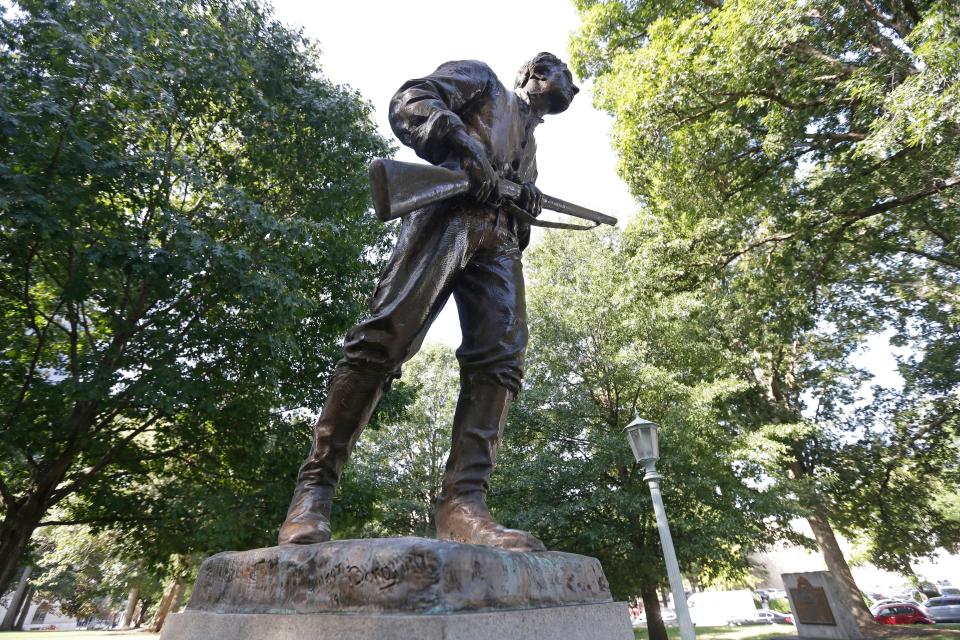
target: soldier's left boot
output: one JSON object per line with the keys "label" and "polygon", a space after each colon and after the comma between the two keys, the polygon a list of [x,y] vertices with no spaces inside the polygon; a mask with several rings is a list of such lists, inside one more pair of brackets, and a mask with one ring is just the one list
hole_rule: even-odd
{"label": "soldier's left boot", "polygon": [[510,390],[492,381],[474,376],[462,376],[461,390],[454,419],[452,444],[441,494],[437,500],[436,521],[438,539],[490,546],[519,551],[546,551],[544,544],[529,532],[504,527],[495,520],[488,510],[485,499],[489,486],[489,479],[495,467],[496,455],[513,394]]}
{"label": "soldier's left boot", "polygon": [[382,396],[388,376],[369,369],[359,370],[341,363],[332,376],[323,410],[314,428],[313,446],[299,473],[297,487],[278,537],[278,544],[312,544],[329,541],[331,537],[331,525],[330,521],[333,499],[342,468]]}

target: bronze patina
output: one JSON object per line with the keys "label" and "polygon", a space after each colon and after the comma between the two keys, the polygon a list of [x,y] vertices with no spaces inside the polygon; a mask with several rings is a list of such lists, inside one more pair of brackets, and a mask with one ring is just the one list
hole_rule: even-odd
{"label": "bronze patina", "polygon": [[[452,444],[436,512],[437,536],[442,539],[526,551],[545,550],[541,541],[527,532],[505,528],[493,519],[484,501],[510,404],[520,388],[528,335],[521,253],[529,241],[530,223],[540,213],[544,197],[534,184],[537,177],[534,131],[545,115],[565,112],[578,90],[566,65],[553,54],[540,53],[522,67],[510,92],[486,64],[476,61],[445,62],[430,75],[405,82],[390,102],[389,119],[396,136],[424,159],[467,178],[465,195],[449,194],[404,216],[396,247],[374,291],[369,316],[346,334],[343,356],[333,374],[321,416],[315,426],[313,446],[299,473],[298,482],[278,543],[311,544],[331,539],[330,511],[341,469],[382,395],[406,361],[417,352],[430,325],[452,294],[457,304],[463,339],[457,352],[461,373],[461,389],[453,423]],[[513,199],[501,197],[500,182],[513,184]]]}
{"label": "bronze patina", "polygon": [[800,577],[797,583],[797,587],[790,590],[790,594],[796,611],[797,620],[800,624],[833,626],[837,626],[825,589],[811,584],[806,578]]}

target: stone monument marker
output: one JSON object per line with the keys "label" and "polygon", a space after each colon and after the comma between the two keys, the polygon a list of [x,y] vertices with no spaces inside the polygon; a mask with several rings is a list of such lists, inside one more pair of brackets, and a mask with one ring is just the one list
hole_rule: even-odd
{"label": "stone monument marker", "polygon": [[[522,66],[512,92],[506,89],[486,64],[475,61],[448,62],[428,76],[406,82],[390,102],[390,123],[399,138],[435,167],[382,160],[370,165],[376,210],[383,219],[404,215],[398,242],[373,294],[369,316],[348,332],[327,396],[276,547],[216,555],[204,561],[185,612],[170,617],[161,640],[392,640],[631,640],[633,636],[625,603],[614,603],[597,559],[547,550],[533,534],[504,527],[488,512],[486,495],[510,404],[520,387],[527,333],[521,254],[529,240],[530,225],[588,228],[536,220],[543,206],[600,223],[617,220],[542,194],[536,187],[536,145],[532,133],[545,115],[564,112],[578,91],[564,62],[543,52]],[[344,463],[390,382],[399,376],[401,365],[415,354],[432,322],[451,295],[456,299],[464,340],[457,353],[461,368],[461,389],[452,428],[452,444],[436,512],[437,540],[418,538],[331,541],[331,505]]]}
{"label": "stone monument marker", "polygon": [[784,573],[782,577],[799,636],[803,638],[824,638],[842,640],[858,640],[864,637],[851,613],[844,594],[828,571],[817,571],[802,573]]}

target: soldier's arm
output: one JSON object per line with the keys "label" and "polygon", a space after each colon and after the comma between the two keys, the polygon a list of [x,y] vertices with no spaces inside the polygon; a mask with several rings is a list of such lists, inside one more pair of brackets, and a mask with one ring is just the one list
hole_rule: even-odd
{"label": "soldier's arm", "polygon": [[418,156],[434,164],[442,164],[453,155],[470,177],[473,196],[482,201],[496,195],[497,177],[481,144],[468,134],[460,115],[495,86],[496,77],[486,64],[475,61],[448,62],[428,76],[408,81],[396,93],[390,103],[389,120],[393,131],[404,144],[414,149]]}

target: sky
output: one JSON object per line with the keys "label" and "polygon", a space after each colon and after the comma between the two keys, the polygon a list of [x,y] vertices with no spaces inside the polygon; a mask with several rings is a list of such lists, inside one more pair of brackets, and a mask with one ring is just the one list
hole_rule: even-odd
{"label": "sky", "polygon": [[[409,2],[354,0],[350,2],[320,2],[301,0],[273,0],[277,18],[289,26],[304,29],[304,34],[320,43],[322,72],[333,82],[352,86],[374,105],[377,124],[387,138],[396,141],[387,121],[387,108],[392,95],[406,80],[426,75],[448,60],[474,59],[485,61],[509,89],[521,64],[543,50],[551,52],[566,60],[569,35],[580,23],[570,0],[488,0],[473,5],[427,0]],[[616,171],[617,158],[610,146],[611,117],[593,107],[590,86],[578,81],[582,90],[566,113],[547,117],[537,130],[538,187],[545,193],[627,220],[638,208]],[[461,336],[452,299],[427,335],[426,341],[458,346]],[[401,146],[396,159],[421,162],[410,149]],[[533,242],[544,232],[535,228]],[[567,231],[550,231],[546,233],[579,233]]]}
{"label": "sky", "polygon": [[[374,105],[376,122],[386,138],[396,141],[387,121],[387,108],[392,95],[406,80],[428,74],[446,60],[477,59],[486,62],[509,88],[521,64],[541,51],[549,51],[567,61],[569,36],[579,27],[579,18],[570,0],[489,0],[471,5],[431,0],[400,2],[385,0],[354,0],[350,2],[321,2],[302,0],[272,0],[278,20],[302,31],[320,44],[323,73],[335,83],[350,85]],[[638,206],[616,173],[617,158],[609,143],[613,117],[594,108],[591,84],[577,80],[582,90],[566,113],[548,117],[537,129],[539,187],[543,192],[619,218],[622,224],[634,216]],[[886,334],[871,337],[863,349],[853,356],[853,364],[870,369],[878,383],[890,387],[902,384]],[[461,336],[452,298],[427,335],[426,341],[458,347]],[[400,145],[397,160],[420,161],[411,150]],[[534,229],[533,244],[544,233],[575,233],[579,232]]]}

